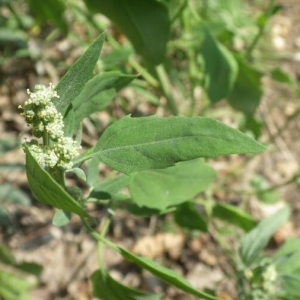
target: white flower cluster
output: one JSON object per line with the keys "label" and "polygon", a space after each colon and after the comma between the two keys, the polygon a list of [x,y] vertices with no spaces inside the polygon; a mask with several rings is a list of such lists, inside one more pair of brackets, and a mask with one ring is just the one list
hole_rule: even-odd
{"label": "white flower cluster", "polygon": [[32,132],[34,136],[38,138],[47,136],[54,142],[50,145],[40,144],[35,140],[26,143],[40,165],[51,168],[58,167],[66,170],[72,168],[72,159],[79,154],[79,147],[75,141],[72,138],[64,136],[63,128],[64,124],[62,115],[57,110],[51,99],[54,98],[59,98],[51,83],[48,88],[42,85],[36,85],[33,94],[28,89],[29,99],[25,102],[24,107],[18,106],[24,110],[21,115],[25,117],[27,124],[32,126]]}

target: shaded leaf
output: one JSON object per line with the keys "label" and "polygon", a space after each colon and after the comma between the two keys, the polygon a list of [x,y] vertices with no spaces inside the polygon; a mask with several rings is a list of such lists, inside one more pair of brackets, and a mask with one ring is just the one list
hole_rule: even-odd
{"label": "shaded leaf", "polygon": [[80,206],[78,202],[74,199],[52,178],[49,173],[44,170],[37,162],[30,152],[27,146],[25,144],[26,160],[26,172],[28,180],[29,185],[36,199],[41,202],[55,207],[63,210],[72,212],[84,217],[88,217],[89,216],[85,210]]}
{"label": "shaded leaf", "polygon": [[207,232],[208,228],[208,227],[207,223],[205,219],[196,208],[194,204],[191,202],[187,202],[178,206],[174,214],[174,219],[176,223],[180,226],[190,230],[198,230]]}
{"label": "shaded leaf", "polygon": [[220,43],[213,37],[206,28],[203,43],[200,52],[203,57],[204,61],[205,69],[205,83],[204,85],[207,92],[209,98],[213,103],[217,102],[226,97],[232,88],[236,79],[238,71],[238,66],[236,61],[233,55]]}
{"label": "shaded leaf", "polygon": [[117,26],[129,39],[138,53],[153,64],[159,64],[163,59],[165,54],[166,46],[169,36],[169,23],[168,12],[165,6],[155,0],[103,0],[101,1],[85,0],[86,5],[92,10],[103,14],[113,21]]}
{"label": "shaded leaf", "polygon": [[14,149],[18,148],[20,145],[20,140],[15,138],[11,137],[12,138],[0,139],[0,154],[3,154]]}
{"label": "shaded leaf", "polygon": [[20,189],[8,183],[2,183],[4,184],[0,184],[0,202],[2,201],[6,201],[16,203],[20,203],[23,205],[28,205],[32,202],[31,201],[27,194]]}
{"label": "shaded leaf", "polygon": [[205,163],[203,159],[200,159],[191,161],[182,162],[166,169],[156,170],[150,170],[139,172],[135,175],[129,185],[130,192],[133,200],[137,205],[162,210],[166,209],[169,206],[176,205],[192,198],[202,191],[206,190],[209,185],[216,177],[216,173],[212,167]]}
{"label": "shaded leaf", "polygon": [[84,118],[97,111],[104,109],[109,103],[117,94],[119,90],[130,83],[137,76],[125,75],[118,72],[105,72],[107,73],[100,74],[94,77],[86,83],[81,92],[75,99],[72,103],[75,112],[76,124],[77,124]]}
{"label": "shaded leaf", "polygon": [[118,192],[130,182],[131,178],[131,177],[126,175],[122,175],[112,179],[107,179],[95,187],[91,192],[88,198],[105,199],[111,199],[112,196]]}
{"label": "shaded leaf", "polygon": [[257,224],[257,221],[250,215],[244,211],[232,205],[224,203],[215,203],[213,207],[212,214],[213,217],[218,218],[231,224],[233,224],[245,230],[245,231],[249,231],[253,229]]}
{"label": "shaded leaf", "polygon": [[230,93],[227,98],[231,106],[249,116],[253,115],[260,102],[263,92],[263,87],[261,81],[262,73],[255,69],[253,66],[246,62],[244,58],[236,56],[238,64],[238,69],[239,69],[236,81]]}
{"label": "shaded leaf", "polygon": [[73,173],[79,178],[84,181],[86,181],[87,180],[86,175],[82,169],[80,168],[72,168],[74,169],[70,169],[65,172],[69,173]]}
{"label": "shaded leaf", "polygon": [[131,288],[120,283],[114,279],[106,272],[101,270],[98,270],[93,273],[91,278],[93,285],[93,293],[97,298],[105,300],[107,299],[112,300],[160,300],[162,295],[156,294],[152,294],[136,289]]}
{"label": "shaded leaf", "polygon": [[71,219],[72,216],[70,212],[65,211],[58,209],[57,209],[53,217],[52,221],[52,225],[59,227],[63,226],[69,223]]}
{"label": "shaded leaf", "polygon": [[35,14],[36,18],[41,24],[45,24],[47,20],[51,20],[62,32],[66,36],[68,32],[68,25],[67,21],[65,17],[65,2],[60,0],[50,0],[46,1],[32,0],[27,0],[28,3],[31,11]]}

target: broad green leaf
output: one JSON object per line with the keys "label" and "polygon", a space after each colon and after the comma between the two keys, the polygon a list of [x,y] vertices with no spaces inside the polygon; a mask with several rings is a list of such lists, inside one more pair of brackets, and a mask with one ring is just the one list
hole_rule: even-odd
{"label": "broad green leaf", "polygon": [[245,231],[249,231],[251,230],[256,226],[257,222],[253,217],[244,211],[235,206],[224,203],[215,203],[213,207],[212,214],[213,217],[218,218],[231,224],[233,224],[245,230]]}
{"label": "broad green leaf", "polygon": [[79,178],[84,181],[86,181],[87,177],[86,179],[86,174],[84,172],[81,168],[72,168],[74,169],[70,169],[65,172],[69,173],[73,173]]}
{"label": "broad green leaf", "polygon": [[49,20],[53,22],[62,32],[66,36],[68,32],[68,26],[67,21],[65,17],[65,2],[60,0],[41,1],[37,0],[29,0],[26,2],[28,2],[30,9],[34,14],[36,19],[40,22],[38,23],[44,24]]}
{"label": "broad green leaf", "polygon": [[84,209],[51,177],[49,173],[44,170],[37,162],[26,145],[25,144],[26,160],[26,171],[29,185],[31,189],[33,194],[37,200],[41,202],[55,207],[67,211],[72,212],[84,217],[89,217],[88,213]]}
{"label": "broad green leaf", "polygon": [[238,62],[239,68],[237,79],[230,93],[227,98],[231,106],[249,116],[253,115],[260,102],[263,92],[263,87],[261,82],[262,74],[257,70],[253,66],[246,62],[244,58],[236,56]]}
{"label": "broad green leaf", "polygon": [[109,103],[117,94],[119,90],[130,83],[137,76],[125,75],[118,72],[108,72],[106,73],[100,74],[94,77],[86,83],[81,92],[75,99],[72,103],[75,112],[76,124],[86,117],[95,112],[104,109]]}
{"label": "broad green leaf", "polygon": [[242,259],[245,265],[249,266],[253,263],[260,253],[267,245],[272,236],[278,228],[282,226],[287,220],[289,216],[290,212],[289,207],[285,207],[273,215],[259,222],[259,224],[242,238],[241,242],[241,246],[239,251]]}
{"label": "broad green leaf", "polygon": [[92,44],[77,61],[73,64],[57,85],[56,90],[60,98],[54,98],[53,102],[60,113],[64,113],[67,108],[72,101],[77,97],[83,88],[86,82],[90,80],[93,76],[93,71],[99,57],[105,37],[105,33],[102,33]]}
{"label": "broad green leaf", "polygon": [[91,277],[93,285],[93,293],[97,298],[105,300],[109,299],[110,300],[159,300],[162,298],[160,294],[152,294],[136,289],[131,288],[124,285],[113,279],[106,271],[98,270],[93,273]]}
{"label": "broad green leaf", "polygon": [[178,206],[174,214],[174,219],[176,223],[180,226],[190,230],[198,230],[207,232],[208,228],[207,222],[200,212],[196,209],[195,205],[191,202],[187,202]]}
{"label": "broad green leaf", "polygon": [[133,45],[137,52],[141,55],[148,61],[155,65],[160,63],[163,59],[165,54],[166,46],[169,36],[169,23],[168,12],[165,6],[155,0],[103,0],[101,1],[85,0],[86,5],[92,10],[102,13],[112,21],[126,35]]}
{"label": "broad green leaf", "polygon": [[126,259],[135,263],[144,269],[148,270],[151,273],[163,281],[182,290],[183,291],[190,294],[202,298],[200,299],[214,300],[218,300],[217,298],[206,293],[195,289],[189,282],[174,271],[168,268],[162,266],[150,259],[134,255],[134,254],[120,247],[118,247],[120,254]]}
{"label": "broad green leaf", "polygon": [[111,199],[112,195],[116,194],[118,192],[130,182],[131,178],[131,177],[126,175],[122,175],[112,179],[107,179],[95,187],[91,192],[88,198],[105,199]]}
{"label": "broad green leaf", "polygon": [[238,66],[236,61],[233,55],[220,43],[213,37],[207,29],[205,29],[205,34],[203,43],[200,52],[203,57],[205,68],[205,83],[204,85],[208,95],[209,99],[214,103],[219,101],[226,97],[232,88],[235,82],[237,76],[238,70]]}
{"label": "broad green leaf", "polygon": [[148,170],[136,173],[129,185],[132,200],[138,205],[160,210],[163,210],[170,206],[182,203],[194,197],[199,193],[207,189],[208,185],[216,178],[216,173],[214,169],[205,163],[203,159],[199,159],[191,161],[182,162],[166,169],[156,170]]}
{"label": "broad green leaf", "polygon": [[88,158],[92,156],[97,157],[107,165],[123,173],[130,173],[150,169],[162,169],[173,165],[178,162],[191,160],[202,157],[215,157],[229,154],[256,153],[264,151],[266,147],[240,132],[210,118],[198,117],[189,118],[181,117],[175,117],[161,118],[153,117],[133,118],[127,116],[113,124],[106,129],[94,148],[93,152]]}
{"label": "broad green leaf", "polygon": [[68,224],[71,219],[72,216],[70,212],[62,211],[64,210],[57,209],[53,217],[52,221],[52,225],[59,227],[63,226],[67,224]]}

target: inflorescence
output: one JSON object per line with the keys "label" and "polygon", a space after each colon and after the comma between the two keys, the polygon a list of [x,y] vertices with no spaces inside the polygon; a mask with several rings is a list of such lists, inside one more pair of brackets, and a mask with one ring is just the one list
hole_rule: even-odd
{"label": "inflorescence", "polygon": [[51,99],[59,97],[52,84],[50,84],[48,88],[42,85],[36,85],[33,92],[27,91],[29,98],[24,104],[24,107],[20,106],[18,107],[24,111],[20,114],[25,117],[27,124],[32,127],[32,134],[37,138],[43,138],[43,143],[41,144],[36,140],[32,140],[26,144],[40,165],[44,167],[53,168],[57,167],[66,170],[72,168],[72,159],[79,154],[79,150],[80,146],[72,138],[64,136],[63,126],[64,127],[62,114],[57,110]]}

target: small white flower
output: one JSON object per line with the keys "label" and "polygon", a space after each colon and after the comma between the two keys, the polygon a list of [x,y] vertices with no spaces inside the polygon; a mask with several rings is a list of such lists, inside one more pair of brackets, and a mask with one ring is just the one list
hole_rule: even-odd
{"label": "small white flower", "polygon": [[32,125],[32,131],[33,135],[39,138],[47,134],[53,142],[51,148],[47,145],[41,145],[36,141],[33,140],[27,144],[33,154],[40,165],[44,167],[54,168],[57,167],[64,169],[68,169],[72,168],[72,159],[79,154],[79,147],[73,139],[69,137],[65,137],[63,130],[64,125],[63,121],[63,117],[57,110],[52,101],[53,98],[58,98],[57,93],[51,83],[50,86],[46,87],[42,85],[36,85],[33,93],[28,90],[29,99],[25,102],[24,107],[20,106],[18,108],[25,110],[20,114],[24,116],[28,125]]}

